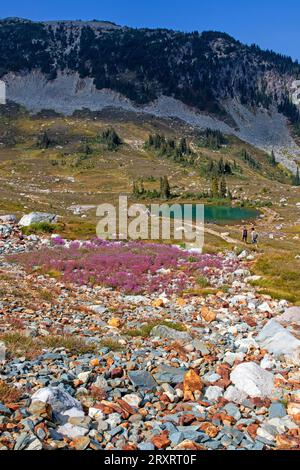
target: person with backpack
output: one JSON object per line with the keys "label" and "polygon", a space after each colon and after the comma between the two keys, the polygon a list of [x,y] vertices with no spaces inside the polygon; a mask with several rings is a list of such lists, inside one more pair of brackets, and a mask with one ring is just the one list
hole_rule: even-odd
{"label": "person with backpack", "polygon": [[248,231],[246,227],[243,228],[242,237],[242,241],[245,243],[247,243],[248,239]]}
{"label": "person with backpack", "polygon": [[251,233],[252,239],[252,244],[257,244],[258,242],[258,234],[254,227],[252,229],[252,235]]}

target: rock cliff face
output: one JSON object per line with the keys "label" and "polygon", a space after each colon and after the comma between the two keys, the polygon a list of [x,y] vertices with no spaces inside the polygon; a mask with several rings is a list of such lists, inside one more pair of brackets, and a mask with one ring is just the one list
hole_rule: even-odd
{"label": "rock cliff face", "polygon": [[214,128],[238,136],[248,142],[268,151],[274,150],[276,157],[292,170],[296,171],[300,151],[290,133],[291,125],[297,127],[300,121],[298,108],[293,102],[295,95],[295,84],[300,76],[300,66],[289,58],[251,46],[245,46],[224,33],[210,32],[188,34],[167,30],[137,30],[105,22],[89,22],[71,21],[38,23],[17,19],[0,20],[0,76],[7,86],[7,97],[34,112],[49,108],[64,114],[71,114],[78,109],[87,108],[94,111],[110,107],[180,119],[193,126]]}

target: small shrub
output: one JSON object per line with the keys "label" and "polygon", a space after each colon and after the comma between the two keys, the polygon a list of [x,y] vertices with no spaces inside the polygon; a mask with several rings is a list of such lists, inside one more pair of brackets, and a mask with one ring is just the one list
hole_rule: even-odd
{"label": "small shrub", "polygon": [[101,348],[107,348],[112,351],[115,352],[122,351],[124,348],[118,341],[111,339],[108,338],[106,339],[101,340],[100,345]]}
{"label": "small shrub", "polygon": [[91,353],[95,352],[96,348],[96,344],[90,344],[86,343],[83,339],[71,336],[64,336],[55,335],[51,336],[48,336],[42,339],[41,343],[44,347],[49,348],[64,348],[68,351],[73,354],[78,354],[78,355]]}
{"label": "small shrub", "polygon": [[39,234],[43,234],[43,233],[47,234],[51,234],[58,230],[59,230],[59,226],[55,224],[52,224],[48,222],[40,222],[38,223],[34,223],[27,227],[22,227],[22,233],[26,235]]}
{"label": "small shrub", "polygon": [[1,380],[0,381],[0,402],[7,403],[17,403],[20,399],[22,395],[22,392],[16,388],[12,386]]}

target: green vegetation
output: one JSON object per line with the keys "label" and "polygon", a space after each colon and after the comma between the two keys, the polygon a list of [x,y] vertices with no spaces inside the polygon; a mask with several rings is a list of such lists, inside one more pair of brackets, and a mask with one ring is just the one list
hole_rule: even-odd
{"label": "green vegetation", "polygon": [[150,336],[151,332],[155,326],[160,326],[158,325],[166,326],[177,331],[182,331],[180,332],[186,331],[186,327],[183,324],[174,322],[159,320],[155,320],[144,325],[140,328],[136,329],[130,329],[125,331],[125,334],[132,337],[137,337],[139,336],[145,338]]}
{"label": "green vegetation", "polygon": [[115,352],[121,351],[124,350],[124,346],[121,345],[118,341],[111,339],[108,338],[106,339],[101,340],[99,347],[102,348],[107,348],[112,351]]}
{"label": "green vegetation", "polygon": [[244,149],[241,155],[244,160],[250,167],[251,168],[256,170],[260,170],[261,168],[261,166],[259,162],[255,159]]}
{"label": "green vegetation", "polygon": [[199,135],[198,140],[197,142],[199,146],[211,149],[212,150],[219,150],[220,148],[228,143],[228,141],[224,134],[221,131],[217,130],[213,130],[209,128],[207,128],[204,132]]}
{"label": "green vegetation", "polygon": [[154,149],[159,157],[165,157],[173,160],[173,161],[178,163],[189,164],[193,163],[195,156],[187,142],[186,138],[182,138],[177,142],[171,138],[167,138],[163,135],[157,134],[150,134],[147,140],[144,145],[145,149]]}
{"label": "green vegetation", "polygon": [[4,341],[9,355],[12,358],[24,356],[28,358],[36,357],[41,354],[44,348],[64,348],[74,354],[85,354],[95,352],[97,348],[96,348],[95,344],[88,344],[82,339],[77,337],[69,336],[50,335],[48,336],[36,338],[28,337],[20,332],[11,332],[0,335],[0,340]]}
{"label": "green vegetation", "polygon": [[108,128],[110,129],[105,130],[100,134],[99,139],[98,138],[99,143],[106,145],[108,151],[114,151],[118,149],[118,148],[122,143],[122,141],[116,132],[113,128]]}
{"label": "green vegetation", "polygon": [[292,180],[292,184],[295,186],[300,186],[300,181],[299,166],[297,169],[296,176],[295,174]]}
{"label": "green vegetation", "polygon": [[60,231],[61,227],[59,224],[52,224],[48,222],[40,222],[38,223],[34,223],[29,226],[25,227],[22,227],[22,231],[25,235],[38,234],[49,234],[54,233]]}
{"label": "green vegetation", "polygon": [[134,198],[147,199],[160,199],[160,198],[168,200],[172,197],[170,186],[167,176],[163,176],[165,177],[160,177],[160,190],[154,189],[145,189],[144,183],[144,179],[141,178],[133,182],[133,187],[132,194]]}
{"label": "green vegetation", "polygon": [[260,257],[253,268],[254,274],[262,276],[262,279],[254,282],[254,285],[260,288],[261,292],[277,299],[285,299],[293,303],[300,305],[300,278],[299,274],[300,270],[300,261],[295,259],[294,252],[283,251],[279,252],[276,250],[269,251]]}

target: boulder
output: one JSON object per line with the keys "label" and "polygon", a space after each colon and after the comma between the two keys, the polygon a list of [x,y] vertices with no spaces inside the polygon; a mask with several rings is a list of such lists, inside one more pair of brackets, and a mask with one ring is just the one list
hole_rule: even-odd
{"label": "boulder", "polygon": [[300,307],[289,307],[291,308],[287,308],[283,314],[277,317],[276,316],[276,321],[283,325],[289,325],[293,323],[300,326]]}
{"label": "boulder", "polygon": [[274,377],[272,373],[267,371],[263,369],[254,362],[246,362],[238,365],[233,371],[230,376],[231,382],[240,390],[244,392],[249,396],[254,398],[257,397],[271,397],[273,393],[274,389]]}
{"label": "boulder", "polygon": [[191,341],[192,339],[190,335],[186,332],[181,332],[163,325],[158,325],[153,328],[151,332],[151,336],[154,337],[159,337],[163,339],[170,339],[176,341]]}
{"label": "boulder", "polygon": [[157,387],[157,384],[150,373],[149,372],[140,370],[141,371],[132,371],[128,372],[128,376],[133,385],[138,388],[141,388],[149,390],[153,389]]}
{"label": "boulder", "polygon": [[[261,348],[265,349],[276,357],[285,356],[285,358],[295,364],[300,364],[300,341],[289,331],[277,322],[277,320],[272,319],[267,323],[259,334],[256,339]],[[282,322],[282,317],[287,318],[286,314],[280,317]]]}
{"label": "boulder", "polygon": [[0,218],[0,222],[6,224],[13,224],[17,222],[17,219],[15,215],[14,215],[8,214],[10,215],[1,215]]}
{"label": "boulder", "polygon": [[53,411],[60,413],[66,412],[68,410],[74,408],[81,411],[82,409],[80,402],[73,398],[69,393],[62,389],[58,387],[47,387],[39,390],[32,395],[32,402],[37,401],[47,403],[51,405]]}
{"label": "boulder", "polygon": [[30,226],[31,225],[35,223],[46,222],[51,223],[55,223],[57,220],[58,216],[53,214],[47,213],[43,213],[33,212],[22,217],[20,221],[19,222],[19,226],[24,227]]}
{"label": "boulder", "polygon": [[1,223],[0,228],[0,236],[5,237],[9,236],[11,234],[13,230],[12,226],[8,225],[2,225]]}

